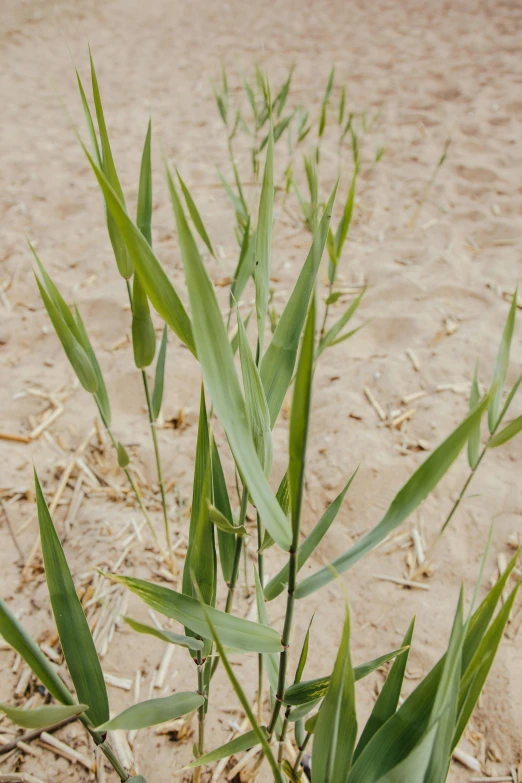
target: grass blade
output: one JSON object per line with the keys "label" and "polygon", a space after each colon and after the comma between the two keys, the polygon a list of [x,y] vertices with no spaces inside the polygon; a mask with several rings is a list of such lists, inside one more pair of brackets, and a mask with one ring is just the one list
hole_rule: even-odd
{"label": "grass blade", "polygon": [[5,602],[0,597],[0,633],[8,644],[19,654],[50,694],[63,705],[77,705],[74,698],[57,673],[56,669],[42,652],[33,639],[17,619]]}
{"label": "grass blade", "polygon": [[272,426],[274,425],[293,376],[299,343],[325,245],[337,188],[336,183],[330,197],[313,240],[312,245],[289,300],[280,318],[274,334],[260,365],[260,372],[270,412]]}
{"label": "grass blade", "polygon": [[409,648],[412,641],[415,619],[414,617],[401,644],[406,649],[398,654],[381,690],[357,744],[354,755],[355,762],[373,736],[396,711],[400,696],[409,654]]}
{"label": "grass blade", "polygon": [[[212,488],[213,502],[216,508],[232,526],[234,522],[227,486],[219,453],[215,439],[212,437],[211,455],[212,471]],[[217,534],[221,568],[224,580],[229,585],[232,575],[235,547],[235,540],[229,535],[218,529]]]}
{"label": "grass blade", "polygon": [[518,434],[522,429],[522,415],[511,421],[511,422],[499,432],[494,435],[489,442],[488,447],[494,448],[502,445],[510,440]]}
{"label": "grass blade", "polygon": [[517,304],[517,290],[515,290],[499,347],[491,384],[492,396],[488,411],[488,424],[490,432],[493,433],[498,423],[504,386],[509,365],[509,361],[510,351],[515,324]]}
{"label": "grass blade", "polygon": [[320,341],[317,352],[317,356],[320,356],[325,349],[336,343],[336,339],[339,333],[349,321],[357,310],[367,289],[365,287],[356,299],[352,301],[346,310],[342,315],[329,330]]}
{"label": "grass blade", "polygon": [[256,454],[249,427],[246,409],[236,372],[231,348],[214,289],[206,271],[187,223],[172,180],[169,174],[169,182],[176,219],[193,318],[194,336],[206,386],[209,390],[216,413],[224,429],[243,480],[263,521],[273,538],[283,549],[288,550],[291,540],[289,525],[277,502],[264,474]]}
{"label": "grass blade", "polygon": [[185,647],[191,650],[202,650],[204,646],[202,641],[194,638],[193,636],[186,636],[178,634],[166,629],[161,629],[141,623],[127,616],[123,616],[124,622],[137,633],[153,636],[167,643]]}
{"label": "grass blade", "polygon": [[80,705],[78,704],[66,706],[48,705],[33,709],[27,709],[15,707],[0,703],[0,712],[4,713],[10,721],[23,728],[30,729],[38,729],[50,727],[71,717],[78,716],[88,709],[87,705]]}
{"label": "grass blade", "polygon": [[152,232],[151,228],[152,218],[152,179],[151,156],[151,120],[149,120],[142,156],[141,162],[138,195],[136,225],[152,248]]}
{"label": "grass blade", "polygon": [[[189,769],[212,763],[250,749],[261,743],[255,730],[251,730],[214,750],[204,755],[187,765],[184,769]],[[267,737],[266,729],[261,728]]]}
{"label": "grass blade", "polygon": [[265,327],[268,305],[271,252],[274,196],[273,161],[273,151],[274,141],[272,128],[270,128],[260,200],[258,221],[255,236],[255,253],[254,272],[256,309],[258,332],[259,352],[262,356],[263,350]]}
{"label": "grass blade", "polygon": [[152,398],[152,413],[155,421],[159,416],[163,401],[164,385],[165,367],[168,338],[168,332],[166,324],[163,330],[161,343],[156,366],[155,380]]}
{"label": "grass blade", "polygon": [[357,724],[355,706],[354,674],[351,662],[349,645],[350,637],[350,623],[348,606],[346,606],[346,614],[342,636],[334,668],[324,700],[319,711],[315,727],[312,754],[312,762],[314,783],[345,783],[348,779],[357,732]]}
{"label": "grass blade", "polygon": [[48,587],[54,616],[64,656],[80,702],[90,705],[85,715],[96,725],[105,722],[109,717],[109,708],[106,687],[97,653],[86,618],[76,592],[63,550],[53,524],[36,472],[35,473],[35,489],[45,574]]}
{"label": "grass blade", "polygon": [[75,304],[75,320],[81,344],[89,357],[95,373],[97,385],[94,397],[102,419],[106,426],[110,426],[111,422],[111,409],[107,391],[101,370],[79,311]]}
{"label": "grass blade", "polygon": [[[357,473],[358,467],[352,475],[341,492],[334,500],[327,509],[311,532],[301,544],[298,551],[297,566],[299,571],[311,556],[322,540],[335,520],[344,500],[346,494]],[[289,569],[287,564],[274,576],[266,586],[264,591],[266,600],[270,601],[277,597],[285,588],[288,583]]]}
{"label": "grass blade", "polygon": [[196,710],[204,702],[205,697],[195,692],[180,692],[166,697],[149,700],[133,705],[98,727],[97,730],[103,732],[121,730],[137,730],[160,724],[180,717]]}
{"label": "grass blade", "polygon": [[[479,421],[489,402],[489,398],[485,397],[478,407],[473,411],[425,461],[410,478],[395,497],[382,520],[367,534],[345,553],[335,560],[332,565],[335,572],[342,573],[349,569],[363,556],[370,551],[413,512],[438,483],[451,466],[467,442],[470,433]],[[329,583],[334,577],[331,566],[326,566],[316,573],[299,583],[296,590],[296,598],[302,598]]]}
{"label": "grass blade", "polygon": [[[480,421],[470,435],[468,442],[468,462],[471,469],[475,468],[479,459],[480,441]],[[469,404],[469,408],[470,412],[474,410],[478,404],[480,399],[480,394],[478,382],[478,365],[477,363],[471,386]]]}
{"label": "grass blade", "polygon": [[154,326],[151,318],[148,300],[140,279],[136,274],[133,281],[132,296],[132,340],[134,359],[137,368],[142,369],[146,368],[153,362],[156,349],[156,336]]}
{"label": "grass blade", "polygon": [[211,242],[199,212],[195,203],[178,170],[176,168],[176,171],[180,184],[187,206],[188,210],[193,222],[195,229],[205,244],[212,256],[215,257],[215,253]]}
{"label": "grass blade", "polygon": [[217,528],[223,532],[230,535],[246,536],[250,535],[244,525],[233,525],[216,507],[211,504],[208,505],[210,519]]}
{"label": "grass blade", "polygon": [[279,635],[275,630],[226,613],[209,606],[204,606],[196,599],[165,587],[131,577],[117,576],[111,574],[109,579],[119,582],[141,598],[147,605],[164,615],[176,620],[187,627],[193,632],[206,639],[213,638],[206,618],[209,617],[224,643],[229,647],[247,652],[281,652],[282,648]]}

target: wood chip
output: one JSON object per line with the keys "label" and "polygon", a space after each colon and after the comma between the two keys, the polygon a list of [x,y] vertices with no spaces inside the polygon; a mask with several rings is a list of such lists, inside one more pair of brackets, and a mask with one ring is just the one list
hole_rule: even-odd
{"label": "wood chip", "polygon": [[107,684],[129,692],[132,688],[133,683],[132,679],[127,678],[123,678],[115,675],[104,673],[104,679]]}
{"label": "wood chip", "polygon": [[453,751],[452,758],[470,770],[478,772],[482,772],[481,766],[478,760],[473,756],[465,752],[458,747]]}
{"label": "wood chip", "polygon": [[33,440],[37,439],[48,427],[62,415],[65,410],[63,406],[59,406],[54,409],[39,425],[34,428],[30,434],[30,439]]}
{"label": "wood chip", "polygon": [[365,395],[372,406],[376,412],[378,416],[381,421],[385,421],[387,417],[385,412],[371,391],[367,386],[364,386],[363,389]]}
{"label": "wood chip", "polygon": [[420,369],[420,364],[417,357],[411,349],[407,349],[406,352],[407,357],[409,358],[415,371],[419,372],[421,368]]}
{"label": "wood chip", "polygon": [[430,586],[426,584],[411,580],[402,578],[385,575],[377,574],[373,574],[373,577],[378,580],[387,581],[403,586],[417,589],[426,590],[430,590]]}
{"label": "wood chip", "polygon": [[74,763],[78,763],[85,767],[88,771],[94,771],[94,763],[77,751],[71,748],[65,743],[50,734],[46,732],[42,732],[40,739],[40,743],[44,746],[48,746],[56,753],[64,757]]}
{"label": "wood chip", "polygon": [[411,408],[398,416],[392,420],[391,425],[394,429],[400,429],[403,423],[409,420],[415,416],[416,412],[416,408]]}
{"label": "wood chip", "polygon": [[0,432],[0,439],[10,441],[22,443],[30,443],[32,437],[15,434],[14,433]]}

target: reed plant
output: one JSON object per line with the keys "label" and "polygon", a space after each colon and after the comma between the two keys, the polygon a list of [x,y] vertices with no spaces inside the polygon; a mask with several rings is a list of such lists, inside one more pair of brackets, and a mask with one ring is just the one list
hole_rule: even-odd
{"label": "reed plant", "polygon": [[[441,783],[446,779],[452,754],[468,722],[490,670],[516,598],[520,580],[510,587],[519,551],[477,607],[483,564],[473,599],[467,606],[461,589],[445,654],[402,702],[401,693],[415,626],[413,618],[399,647],[355,667],[350,656],[350,613],[346,597],[342,634],[333,669],[321,678],[305,679],[309,648],[318,646],[311,620],[295,670],[289,668],[295,613],[306,614],[306,598],[340,577],[407,520],[445,475],[466,448],[471,472],[443,527],[449,523],[486,453],[502,446],[522,430],[522,415],[504,424],[522,375],[504,398],[517,305],[515,291],[488,390],[481,396],[477,373],[471,385],[469,413],[401,486],[381,520],[331,563],[301,579],[300,572],[334,524],[357,470],[305,538],[301,530],[309,425],[314,414],[312,382],[322,354],[355,333],[345,329],[363,301],[364,290],[328,329],[328,307],[338,300],[337,275],[353,213],[359,158],[353,151],[354,169],[340,221],[335,231],[331,225],[338,184],[324,204],[318,196],[319,146],[308,155],[310,248],[283,311],[269,330],[271,251],[274,210],[274,155],[279,118],[283,115],[292,73],[272,101],[268,79],[259,71],[256,80],[262,103],[245,81],[258,135],[266,127],[266,135],[256,148],[255,160],[265,157],[256,210],[234,194],[240,253],[229,291],[229,312],[224,316],[195,234],[212,254],[214,248],[188,186],[165,166],[188,296],[188,310],[152,248],[151,127],[149,123],[142,160],[136,220],[128,213],[110,147],[95,69],[91,59],[91,77],[97,129],[79,76],[78,83],[92,147],[80,144],[99,186],[105,207],[107,226],[119,273],[126,281],[132,308],[132,340],[135,363],[142,374],[161,491],[167,546],[170,552],[168,514],[154,424],[162,404],[168,327],[188,349],[202,374],[187,555],[179,591],[129,575],[103,574],[125,587],[155,611],[180,624],[177,632],[162,630],[125,618],[132,630],[186,648],[195,665],[192,690],[138,703],[112,717],[101,666],[67,562],[35,471],[36,500],[46,580],[60,642],[74,689],[70,690],[4,601],[0,601],[0,633],[28,664],[47,692],[46,706],[28,710],[2,703],[0,708],[18,726],[44,728],[74,717],[81,721],[122,781],[145,779],[121,763],[107,739],[107,731],[138,729],[197,712],[198,732],[191,765],[196,782],[205,766],[258,747],[255,770],[265,763],[273,781],[304,781],[312,775],[314,783]],[[123,468],[145,512],[125,449],[112,434],[110,405],[102,373],[78,309],[71,311],[33,249],[43,303],[80,384],[92,394]],[[232,689],[251,724],[250,730],[218,748],[205,730],[206,716],[212,708],[212,678],[218,664],[224,667]],[[257,621],[233,614],[249,508],[253,508],[257,522],[255,579]],[[392,662],[367,722],[358,730],[355,683],[388,662]],[[258,708],[255,714],[230,661],[229,652],[258,655]],[[287,396],[291,398],[285,473],[275,492],[273,430]],[[221,87],[214,91],[231,144],[242,117],[231,120],[228,82],[224,70]],[[165,323],[152,395],[145,374],[157,351],[150,306]],[[265,604],[284,595],[285,608],[282,628],[270,626]],[[237,305],[250,279],[255,290],[255,309],[247,324]],[[332,71],[322,103],[317,138],[323,138],[335,79]],[[325,248],[328,256],[328,287],[324,305],[319,299],[318,276]],[[268,581],[265,561],[276,549],[285,554],[286,564]],[[227,448],[235,464],[237,493],[230,490],[234,476],[225,476],[222,455]],[[342,91],[337,125],[346,125],[346,91]],[[218,421],[226,436],[226,447],[219,448],[214,433]],[[218,583],[222,578],[227,595],[222,609],[218,605]],[[311,772],[301,764],[305,750],[311,750]],[[489,434],[482,439],[482,421],[487,417]]]}

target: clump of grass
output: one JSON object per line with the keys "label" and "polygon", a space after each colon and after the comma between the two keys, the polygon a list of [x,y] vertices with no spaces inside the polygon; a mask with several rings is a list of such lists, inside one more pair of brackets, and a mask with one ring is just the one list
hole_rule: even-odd
{"label": "clump of grass", "polygon": [[[180,623],[180,633],[158,630],[126,617],[131,629],[186,648],[195,664],[193,690],[139,703],[110,719],[106,687],[94,643],[36,474],[36,497],[45,572],[58,633],[75,692],[66,687],[44,655],[4,602],[0,601],[0,632],[31,668],[56,702],[38,710],[18,710],[5,704],[0,707],[13,722],[38,728],[78,716],[121,780],[145,780],[121,764],[105,737],[109,729],[135,730],[198,711],[198,734],[191,767],[198,782],[203,767],[257,746],[256,770],[266,758],[274,782],[306,780],[300,762],[305,748],[311,748],[313,783],[372,783],[387,781],[438,783],[446,779],[451,757],[475,706],[494,659],[520,585],[506,591],[519,556],[518,551],[479,606],[465,611],[463,590],[459,597],[446,653],[403,703],[400,699],[414,628],[412,619],[400,647],[356,667],[350,658],[350,615],[348,603],[333,669],[320,679],[304,679],[309,648],[319,645],[311,622],[294,672],[289,665],[295,613],[306,611],[305,599],[351,568],[410,516],[448,471],[462,450],[467,448],[471,473],[442,528],[448,525],[471,480],[488,451],[501,446],[522,431],[522,416],[503,424],[522,378],[522,374],[503,401],[518,298],[513,297],[489,391],[481,398],[477,374],[472,382],[469,414],[423,462],[396,495],[380,522],[335,560],[302,580],[299,573],[334,523],[357,470],[305,539],[301,540],[301,518],[306,477],[308,432],[313,413],[313,378],[323,353],[355,333],[342,331],[361,304],[364,290],[328,330],[328,309],[338,298],[335,288],[339,264],[352,218],[359,160],[354,141],[354,170],[340,221],[335,232],[330,224],[338,185],[323,206],[318,195],[317,153],[308,158],[310,250],[282,312],[269,335],[271,244],[275,192],[273,173],[277,119],[283,113],[292,73],[273,100],[267,79],[258,71],[256,80],[263,102],[245,85],[258,132],[267,124],[267,141],[256,152],[266,150],[256,221],[243,200],[234,195],[240,256],[230,287],[228,316],[223,319],[218,299],[185,212],[182,197],[198,235],[211,253],[213,245],[186,184],[166,170],[188,294],[190,316],[153,250],[150,224],[151,182],[149,125],[143,154],[136,222],[128,215],[110,148],[93,65],[92,78],[101,150],[83,88],[79,80],[93,151],[82,147],[101,190],[106,209],[108,230],[120,274],[128,281],[135,362],[143,377],[161,488],[161,467],[154,426],[163,394],[167,326],[185,344],[201,368],[200,408],[187,553],[180,591],[127,575],[105,575],[130,590],[156,611]],[[83,387],[92,394],[117,451],[120,463],[135,488],[125,448],[112,437],[110,407],[101,371],[77,308],[73,315],[35,254],[42,298],[66,354]],[[206,715],[212,707],[212,677],[221,661],[252,730],[215,749],[205,732]],[[245,522],[249,503],[255,508],[257,523],[256,597],[258,621],[247,620],[232,613],[246,531]],[[271,433],[288,393],[291,397],[287,469],[276,493],[270,484],[274,446]],[[393,662],[378,698],[358,737],[355,683],[389,661]],[[255,715],[228,658],[227,649],[259,656],[258,709]],[[222,425],[236,470],[237,498],[229,491],[213,430],[215,418]],[[236,304],[251,277],[255,287],[254,347]],[[153,360],[156,346],[150,318],[150,304],[165,323],[152,396],[144,370]],[[265,603],[285,594],[284,624],[277,630],[268,621]],[[325,247],[328,252],[328,291],[321,321],[317,278]],[[224,70],[216,98],[223,121],[229,127],[229,85]],[[287,555],[284,567],[266,583],[265,561],[276,547]],[[323,137],[334,81],[333,70],[321,108],[318,138]],[[224,609],[217,608],[217,585],[221,577],[228,588]],[[487,413],[489,436],[481,449],[481,421]],[[338,126],[345,121],[346,93],[342,92]],[[267,678],[270,711],[264,711],[264,674]],[[296,751],[286,756],[292,729]],[[235,318],[238,332],[228,334]],[[168,521],[162,492],[167,538]]]}

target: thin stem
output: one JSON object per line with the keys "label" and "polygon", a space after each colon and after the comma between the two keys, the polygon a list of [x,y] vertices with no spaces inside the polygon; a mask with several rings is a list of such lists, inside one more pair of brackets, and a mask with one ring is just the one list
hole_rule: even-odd
{"label": "thin stem", "polygon": [[123,767],[117,757],[112,748],[107,742],[103,742],[98,746],[120,778],[119,780],[123,782],[128,780],[130,776]]}
{"label": "thin stem", "polygon": [[308,731],[302,745],[299,749],[299,751],[293,768],[295,773],[297,774],[306,748],[311,737],[311,733]]}
{"label": "thin stem", "polygon": [[275,728],[281,709],[284,695],[288,657],[288,651],[295,601],[295,592],[297,572],[297,547],[294,533],[294,539],[289,556],[289,575],[286,610],[285,621],[281,639],[281,643],[284,648],[280,655],[280,659],[277,691],[275,696],[275,700],[270,723],[268,727],[268,733],[270,737],[273,735]]}
{"label": "thin stem", "polygon": [[[198,709],[198,740],[197,744],[198,758],[204,754],[205,722],[205,702]],[[205,662],[199,649],[197,652],[197,667],[198,689],[198,693],[205,697],[204,668]],[[196,767],[194,773],[194,783],[200,783],[201,777],[201,767]]]}
{"label": "thin stem", "polygon": [[291,708],[289,705],[286,709],[280,739],[279,737],[278,760],[278,764],[280,768],[283,760],[284,746],[285,742],[289,723],[289,717]]}
{"label": "thin stem", "polygon": [[[263,528],[259,513],[257,513],[257,527],[258,549],[258,555],[257,559],[258,563],[258,574],[261,587],[264,588],[264,557],[262,552],[260,551],[263,539]],[[261,724],[262,721],[263,693],[263,655],[259,653],[258,658],[258,719]]]}
{"label": "thin stem", "polygon": [[166,541],[169,558],[171,558],[171,542],[168,517],[167,508],[167,502],[160,455],[155,419],[153,415],[149,385],[146,371],[142,369],[142,376],[147,404],[148,413],[150,426],[154,448],[159,486],[161,494]]}
{"label": "thin stem", "polygon": [[323,320],[320,331],[320,336],[319,341],[320,343],[325,334],[330,305],[329,305],[328,301],[332,293],[333,283],[329,281],[329,288],[327,300]]}
{"label": "thin stem", "polygon": [[460,493],[444,522],[439,533],[439,537],[443,534],[445,530],[459,506],[471,481],[473,478],[488,448],[489,441],[488,441],[480,454],[474,467],[470,469],[470,473],[462,488]]}

